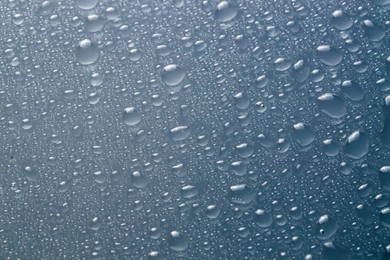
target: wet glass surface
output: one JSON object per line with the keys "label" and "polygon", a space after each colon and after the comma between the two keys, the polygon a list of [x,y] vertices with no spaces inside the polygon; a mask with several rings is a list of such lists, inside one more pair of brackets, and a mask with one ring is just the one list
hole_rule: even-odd
{"label": "wet glass surface", "polygon": [[232,0],[226,1],[204,0],[63,0],[0,0],[0,202],[0,259],[306,259],[390,259],[390,87],[389,0],[320,1],[316,0]]}

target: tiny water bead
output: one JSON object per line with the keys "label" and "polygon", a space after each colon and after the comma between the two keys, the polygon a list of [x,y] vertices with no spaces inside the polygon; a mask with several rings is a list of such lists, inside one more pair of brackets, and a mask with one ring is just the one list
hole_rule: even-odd
{"label": "tiny water bead", "polygon": [[89,65],[93,64],[98,60],[100,55],[99,52],[99,48],[93,43],[89,39],[85,39],[81,41],[80,41],[76,49],[76,58],[79,63],[83,65]]}

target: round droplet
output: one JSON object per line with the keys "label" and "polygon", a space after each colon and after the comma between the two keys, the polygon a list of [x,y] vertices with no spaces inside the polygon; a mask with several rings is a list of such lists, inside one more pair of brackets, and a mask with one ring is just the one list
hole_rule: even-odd
{"label": "round droplet", "polygon": [[220,22],[227,22],[231,20],[237,16],[238,12],[238,8],[235,6],[234,6],[227,1],[223,1],[218,4],[214,13],[214,19]]}
{"label": "round droplet", "polygon": [[293,126],[294,131],[293,132],[293,136],[299,145],[303,146],[307,146],[311,144],[315,139],[315,136],[313,130],[308,126],[302,123],[298,123]]}
{"label": "round droplet", "polygon": [[99,0],[75,0],[76,6],[80,8],[81,9],[87,10],[90,9],[94,8],[97,5],[98,1]]}
{"label": "round droplet", "polygon": [[386,35],[386,31],[385,29],[369,20],[365,20],[363,23],[364,25],[364,29],[366,37],[371,41],[378,42],[376,41],[381,41],[385,36]]}
{"label": "round droplet", "polygon": [[85,39],[81,41],[80,41],[76,49],[76,58],[79,63],[83,65],[89,65],[94,63],[98,60],[100,55],[98,47],[94,44],[89,39]]}
{"label": "round droplet", "polygon": [[299,60],[298,62],[294,64],[293,68],[292,75],[294,79],[295,80],[300,83],[304,82],[309,77],[310,73],[310,69],[308,65],[303,60]]}
{"label": "round droplet", "polygon": [[345,97],[353,101],[361,101],[364,97],[364,93],[362,89],[354,82],[350,80],[348,80],[343,82],[342,83],[342,92]]}
{"label": "round droplet", "polygon": [[338,228],[338,225],[336,221],[332,218],[327,215],[322,215],[318,220],[316,224],[316,235],[321,239],[326,240],[331,238],[336,232]]}
{"label": "round droplet", "polygon": [[85,23],[85,27],[88,32],[92,32],[92,33],[100,31],[104,26],[104,19],[98,15],[96,14],[91,14],[89,15],[88,15],[86,20]]}
{"label": "round droplet", "polygon": [[141,120],[141,118],[139,114],[135,109],[134,107],[128,107],[124,109],[123,117],[123,121],[126,125],[131,126],[137,125]]}
{"label": "round droplet", "polygon": [[106,179],[106,176],[100,171],[96,171],[98,172],[94,172],[93,175],[93,179],[94,179],[96,183],[101,184],[105,183]]}
{"label": "round droplet", "polygon": [[345,13],[341,10],[337,10],[332,13],[332,17],[331,22],[333,26],[339,30],[346,30],[353,26],[353,20],[349,15]]}
{"label": "round droplet", "polygon": [[321,111],[327,115],[335,119],[343,117],[347,112],[346,106],[344,100],[337,96],[337,95],[331,93],[327,93],[322,95],[318,98],[318,105]]}
{"label": "round droplet", "polygon": [[261,75],[263,76],[260,76],[257,78],[255,83],[256,87],[261,88],[263,88],[268,84],[269,80],[265,75]]}
{"label": "round droplet", "polygon": [[322,45],[317,48],[317,53],[320,60],[320,61],[326,65],[331,66],[335,66],[339,64],[342,60],[343,57],[341,53],[337,50],[333,48],[328,45]]}
{"label": "round droplet", "polygon": [[324,151],[326,155],[331,157],[336,156],[339,152],[339,147],[337,143],[331,139],[327,139],[323,141],[323,143]]}
{"label": "round droplet", "polygon": [[96,231],[100,229],[101,227],[101,222],[99,218],[98,217],[94,217],[90,223],[89,222],[88,228],[93,231]]}
{"label": "round droplet", "polygon": [[208,206],[207,206],[206,210],[206,214],[208,218],[212,219],[216,219],[219,215],[220,213],[220,209],[215,205],[210,205]]}
{"label": "round droplet", "polygon": [[131,174],[131,182],[135,187],[140,189],[145,188],[148,184],[148,178],[140,173],[141,172],[136,171]]}
{"label": "round droplet", "polygon": [[185,72],[182,68],[175,64],[171,64],[164,67],[161,76],[162,80],[166,85],[171,86],[175,86],[181,83],[185,77]]}
{"label": "round droplet", "polygon": [[264,228],[266,228],[272,225],[273,221],[271,214],[270,214],[264,210],[260,209],[257,209],[255,212],[255,221],[258,226]]}
{"label": "round droplet", "polygon": [[179,252],[183,251],[187,249],[189,245],[188,240],[186,237],[177,231],[172,231],[169,236],[168,239],[168,243],[170,248],[175,251],[178,252]]}
{"label": "round droplet", "polygon": [[241,144],[236,146],[236,147],[238,154],[241,158],[247,158],[251,156],[254,152],[254,147],[252,145],[245,143]]}
{"label": "round droplet", "polygon": [[352,159],[360,159],[368,153],[369,149],[369,140],[368,136],[364,133],[359,131],[354,131],[347,139],[347,141],[345,145],[345,155]]}
{"label": "round droplet", "polygon": [[236,161],[236,162],[231,163],[231,168],[234,174],[238,176],[244,176],[246,173],[246,164],[240,161]]}
{"label": "round droplet", "polygon": [[33,181],[34,182],[38,180],[38,172],[30,167],[31,166],[26,166],[25,169],[26,173],[26,177],[29,181]]}
{"label": "round droplet", "polygon": [[274,64],[274,69],[277,71],[281,72],[285,71],[289,69],[291,65],[291,62],[288,60],[284,58],[279,58],[275,60],[273,66]]}
{"label": "round droplet", "polygon": [[250,104],[250,100],[240,92],[235,95],[234,96],[234,101],[237,108],[240,109],[244,110],[244,109],[248,108],[249,104]]}

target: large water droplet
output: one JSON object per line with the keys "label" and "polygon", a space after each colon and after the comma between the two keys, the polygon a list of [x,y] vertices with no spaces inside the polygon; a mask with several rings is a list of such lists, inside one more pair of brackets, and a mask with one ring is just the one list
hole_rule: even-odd
{"label": "large water droplet", "polygon": [[387,228],[390,228],[390,208],[388,207],[385,208],[380,211],[380,223]]}
{"label": "large water droplet", "polygon": [[31,168],[30,166],[26,166],[25,168],[26,174],[26,178],[30,181],[34,181],[34,182],[38,180],[38,176],[39,176],[37,171],[36,170]]}
{"label": "large water droplet", "polygon": [[333,48],[328,45],[322,45],[317,48],[317,53],[320,60],[320,61],[326,65],[331,66],[335,66],[339,64],[342,60],[343,57],[341,53],[337,50]]}
{"label": "large water droplet", "polygon": [[349,99],[355,101],[361,101],[364,97],[364,93],[362,89],[354,82],[350,80],[349,80],[342,82],[342,89],[341,89],[344,96]]}
{"label": "large water droplet", "polygon": [[148,178],[140,173],[139,171],[136,171],[131,174],[131,183],[137,188],[141,188],[139,189],[145,188],[148,184]]}
{"label": "large water droplet", "polygon": [[124,109],[123,117],[123,121],[126,125],[131,126],[137,125],[141,120],[141,118],[139,114],[135,109],[134,107],[128,107]]}
{"label": "large water droplet", "polygon": [[85,40],[80,41],[76,49],[76,58],[79,63],[83,65],[89,65],[94,63],[98,60],[100,55],[98,47],[88,39],[83,39]]}
{"label": "large water droplet", "polygon": [[353,24],[353,20],[349,15],[345,13],[341,10],[337,10],[332,13],[332,17],[331,22],[335,28],[339,29],[340,30],[346,30],[350,28]]}
{"label": "large water droplet", "polygon": [[234,6],[227,1],[223,1],[218,4],[214,13],[214,17],[217,21],[222,22],[227,22],[235,18],[238,13],[238,8],[235,6]]}
{"label": "large water droplet", "polygon": [[98,1],[99,0],[75,0],[75,2],[76,6],[82,9],[86,10],[94,8],[97,5]]}
{"label": "large water droplet", "polygon": [[86,20],[85,23],[85,27],[88,32],[97,32],[101,30],[104,26],[104,22],[103,18],[96,14],[92,14],[88,15]]}
{"label": "large water droplet", "polygon": [[337,95],[331,93],[327,93],[322,95],[318,98],[318,105],[321,111],[327,115],[333,118],[339,118],[343,117],[346,113],[347,111],[346,106],[344,100],[337,96]]}
{"label": "large water droplet", "polygon": [[175,251],[178,252],[179,252],[183,251],[187,249],[189,245],[188,240],[186,237],[177,231],[172,231],[169,236],[168,239],[168,243],[170,248]]}
{"label": "large water droplet", "polygon": [[314,141],[315,137],[313,130],[308,126],[302,123],[298,123],[293,126],[294,132],[293,130],[293,135],[298,144],[302,146],[307,146],[311,144]]}
{"label": "large water droplet", "polygon": [[388,191],[390,191],[390,166],[383,166],[382,168],[381,166],[379,173],[379,177],[381,185],[382,188]]}
{"label": "large water droplet", "polygon": [[185,77],[185,72],[182,68],[175,64],[169,64],[163,68],[163,70],[161,74],[162,81],[167,85],[170,86],[175,86],[181,83]]}
{"label": "large water droplet", "polygon": [[383,127],[380,134],[381,134],[381,139],[383,144],[386,148],[390,149],[390,95],[386,97],[385,100],[383,107]]}
{"label": "large water droplet", "polygon": [[272,225],[273,221],[271,214],[270,214],[264,210],[260,209],[257,209],[255,212],[255,221],[258,226],[264,228],[266,228]]}
{"label": "large water droplet", "polygon": [[354,131],[347,139],[347,141],[345,147],[345,155],[353,159],[359,159],[361,158],[368,153],[369,147],[369,140],[368,136],[364,133],[359,131]]}
{"label": "large water droplet", "polygon": [[232,203],[236,203],[241,205],[245,205],[250,203],[255,197],[256,196],[256,192],[251,188],[244,184],[238,184],[240,185],[235,185],[230,187],[229,194],[230,200]]}
{"label": "large water droplet", "polygon": [[337,224],[336,220],[335,220],[327,215],[322,215],[318,220],[316,224],[316,235],[321,239],[326,240],[331,238],[336,232],[338,228],[338,224]]}
{"label": "large water droplet", "polygon": [[362,23],[364,24],[364,28],[365,34],[369,40],[374,41],[381,41],[384,37],[386,33],[385,29],[369,20],[366,20]]}

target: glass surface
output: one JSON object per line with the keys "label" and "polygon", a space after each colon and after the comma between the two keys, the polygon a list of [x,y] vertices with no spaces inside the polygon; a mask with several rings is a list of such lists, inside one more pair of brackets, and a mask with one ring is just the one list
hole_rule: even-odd
{"label": "glass surface", "polygon": [[390,0],[80,0],[1,0],[0,9],[0,260],[66,259],[314,259],[390,259],[390,28]]}

